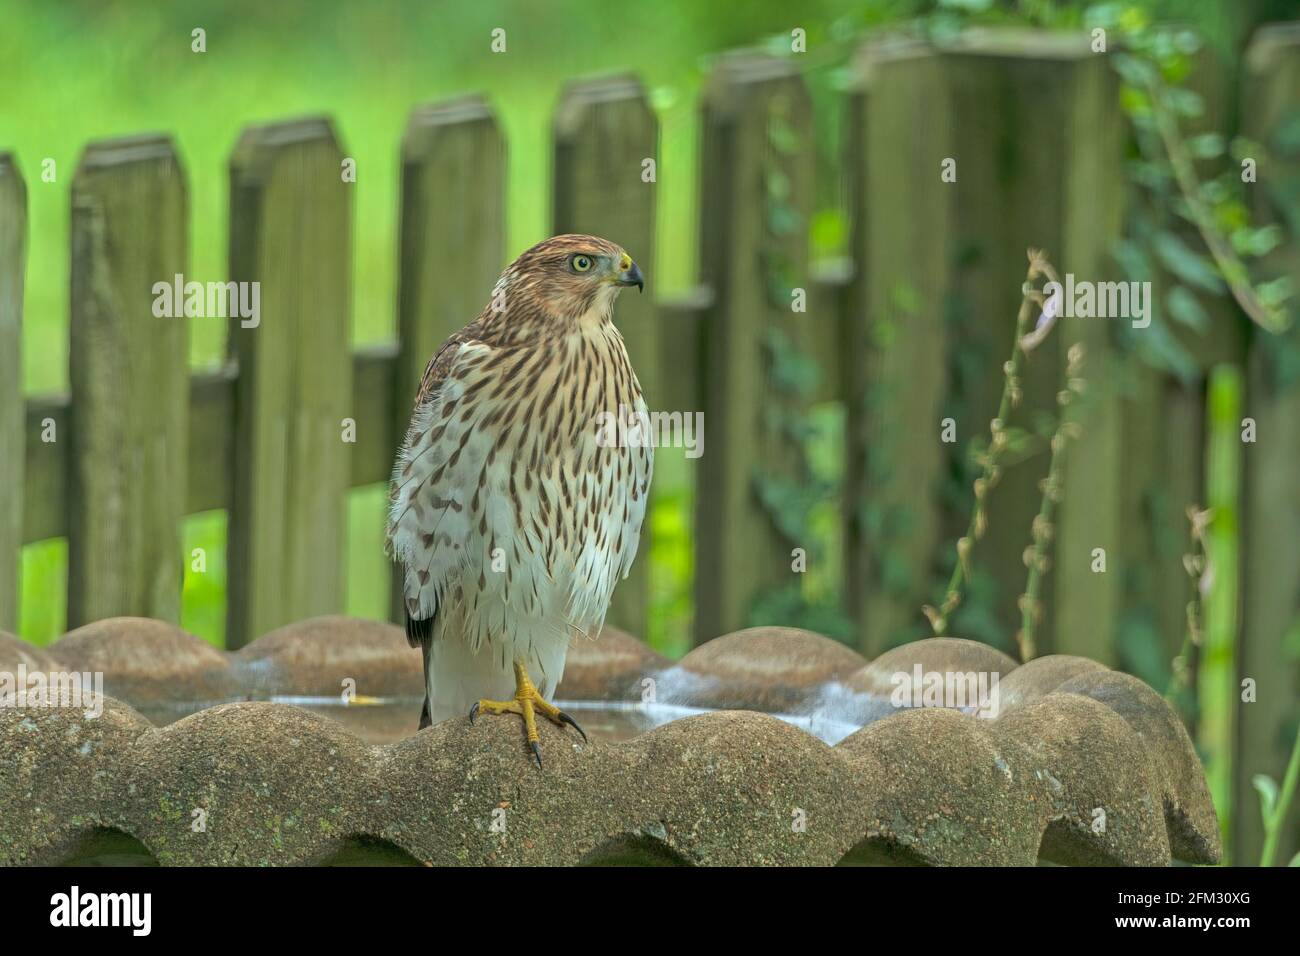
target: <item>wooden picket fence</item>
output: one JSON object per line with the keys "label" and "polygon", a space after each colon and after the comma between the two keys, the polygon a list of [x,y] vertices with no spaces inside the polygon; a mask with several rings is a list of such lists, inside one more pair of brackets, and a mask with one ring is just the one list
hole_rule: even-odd
{"label": "wooden picket fence", "polygon": [[[789,444],[764,413],[778,390],[769,353],[773,329],[822,372],[806,402],[842,402],[846,424],[842,518],[844,595],[867,655],[924,626],[918,608],[934,598],[937,559],[964,528],[969,506],[943,499],[938,490],[967,441],[988,431],[1020,295],[1027,245],[1046,248],[1061,271],[1116,280],[1109,254],[1123,227],[1125,129],[1112,68],[1081,39],[1019,32],[973,34],[940,50],[900,41],[865,44],[854,66],[841,171],[854,227],[850,262],[810,265],[806,229],[813,203],[813,111],[797,61],[743,53],[719,59],[702,100],[699,287],[672,302],[624,295],[617,316],[652,409],[705,411],[706,453],[695,463],[694,622],[698,641],[744,626],[754,597],[790,581],[792,547],[754,492],[755,474],[791,466]],[[65,536],[69,547],[68,625],[124,614],[180,619],[182,517],[218,507],[229,511],[227,646],[236,647],[282,623],[343,608],[346,490],[386,480],[418,379],[435,345],[480,310],[504,262],[505,144],[489,104],[474,96],[415,110],[402,143],[398,341],[358,350],[350,346],[351,186],[340,173],[344,152],[327,118],[248,128],[230,160],[229,280],[261,282],[261,324],[251,329],[231,320],[230,362],[215,372],[188,372],[186,321],[152,316],[153,284],[187,272],[187,179],[168,138],[125,139],[88,145],[72,186],[70,394],[23,398],[18,360],[26,227],[24,183],[12,158],[0,158],[0,629],[15,627],[20,545]],[[1066,471],[1043,629],[1044,650],[1114,660],[1117,621],[1138,605],[1150,612],[1172,658],[1184,635],[1184,543],[1157,532],[1150,491],[1158,488],[1166,516],[1202,500],[1206,434],[1204,387],[1188,388],[1153,372],[1106,387],[1114,353],[1107,322],[1065,322],[1026,371],[1026,405],[1051,406],[1070,343],[1084,341],[1097,398]],[[1248,448],[1244,476],[1241,671],[1259,681],[1258,701],[1240,712],[1241,770],[1237,799],[1253,807],[1249,773],[1274,772],[1297,688],[1281,660],[1300,578],[1300,508],[1294,498],[1300,449],[1300,393],[1273,391],[1250,342],[1228,334],[1196,347],[1202,370],[1228,360],[1246,369],[1246,408],[1270,438]],[[643,159],[658,157],[658,122],[637,79],[616,77],[570,84],[554,116],[553,231],[604,234],[626,246],[652,278],[657,189],[642,180]],[[1022,559],[1046,464],[1042,459],[1008,472],[992,499],[989,532],[975,560],[997,585],[997,615],[1012,630],[1025,577]],[[1276,26],[1255,38],[1240,89],[1243,128],[1263,143],[1300,105],[1300,33]],[[649,564],[643,557],[619,592],[610,622],[645,634]],[[954,353],[979,358],[983,373],[950,381]],[[940,442],[940,420],[957,406],[958,445]],[[806,312],[791,311],[788,289],[806,290]],[[1110,556],[1107,574],[1089,568],[1096,547]],[[941,181],[943,160],[956,159],[957,183]],[[344,419],[355,421],[355,444],[340,440]]]}

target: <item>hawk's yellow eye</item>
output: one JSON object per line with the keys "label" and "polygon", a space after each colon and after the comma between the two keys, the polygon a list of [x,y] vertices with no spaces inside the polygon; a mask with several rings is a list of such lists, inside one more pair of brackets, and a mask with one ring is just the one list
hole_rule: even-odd
{"label": "hawk's yellow eye", "polygon": [[592,268],[593,260],[589,255],[579,254],[572,257],[570,261],[572,269],[579,273],[588,271]]}

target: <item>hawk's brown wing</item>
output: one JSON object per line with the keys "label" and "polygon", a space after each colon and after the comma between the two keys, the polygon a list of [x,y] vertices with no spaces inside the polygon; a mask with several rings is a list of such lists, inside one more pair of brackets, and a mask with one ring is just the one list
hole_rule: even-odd
{"label": "hawk's brown wing", "polygon": [[[452,370],[457,355],[463,345],[477,342],[477,323],[473,323],[448,337],[439,347],[429,361],[421,378],[413,405],[410,428],[413,428],[421,409],[434,398]],[[412,617],[408,612],[406,616],[406,634],[412,647],[422,647],[427,661],[428,646],[431,639],[434,617],[422,619]],[[390,497],[396,497],[399,478],[395,473]],[[393,529],[389,527],[390,543]],[[407,444],[411,438],[408,428]],[[426,720],[428,703],[426,699]],[[423,719],[420,726],[426,726]]]}
{"label": "hawk's brown wing", "polygon": [[476,322],[451,335],[441,344],[428,363],[421,379],[414,402],[412,416],[433,396],[450,371],[457,353],[461,345],[478,341]]}

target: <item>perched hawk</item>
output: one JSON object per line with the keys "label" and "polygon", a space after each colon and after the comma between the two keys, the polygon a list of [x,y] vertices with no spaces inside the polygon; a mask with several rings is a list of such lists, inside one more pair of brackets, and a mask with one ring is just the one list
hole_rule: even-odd
{"label": "perched hawk", "polygon": [[587,235],[561,235],[529,248],[504,271],[479,317],[443,342],[424,371],[405,441],[395,461],[386,549],[403,567],[408,640],[423,650],[427,692],[420,727],[454,713],[521,715],[533,755],[541,766],[535,711],[560,724],[578,724],[548,701],[560,681],[570,640],[599,634],[616,582],[628,574],[638,546],[653,468],[645,404],[611,310],[623,287],[643,287],[643,275],[627,253],[613,242]]}

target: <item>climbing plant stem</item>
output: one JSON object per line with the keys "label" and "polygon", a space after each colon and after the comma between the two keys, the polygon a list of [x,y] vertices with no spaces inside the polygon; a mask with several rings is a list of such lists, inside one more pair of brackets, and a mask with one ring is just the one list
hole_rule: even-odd
{"label": "climbing plant stem", "polygon": [[1003,365],[1004,381],[997,414],[990,424],[990,443],[983,457],[981,474],[973,484],[975,500],[967,532],[956,544],[957,560],[949,580],[943,602],[938,610],[927,605],[923,609],[936,635],[944,635],[952,613],[960,606],[963,587],[969,580],[968,561],[973,544],[983,537],[987,523],[986,499],[1000,477],[1000,460],[1007,447],[1006,423],[1011,411],[1018,405],[1022,395],[1020,376],[1025,354],[1040,343],[1056,317],[1043,311],[1039,326],[1031,331],[1030,325],[1036,303],[1041,307],[1044,303],[1043,294],[1033,285],[1042,275],[1053,281],[1060,281],[1043,251],[1031,248],[1027,251],[1029,263],[1016,322],[1014,339],[1010,357]]}

